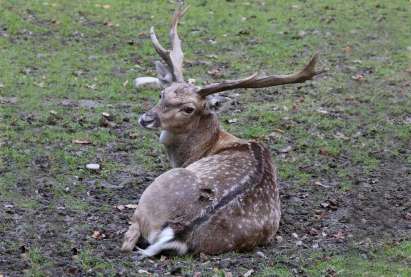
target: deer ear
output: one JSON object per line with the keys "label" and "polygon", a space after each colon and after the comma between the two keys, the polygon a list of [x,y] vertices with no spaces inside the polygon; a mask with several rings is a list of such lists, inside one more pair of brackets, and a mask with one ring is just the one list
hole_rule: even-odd
{"label": "deer ear", "polygon": [[158,77],[162,84],[162,85],[167,86],[171,84],[173,80],[173,76],[172,73],[167,66],[166,66],[159,61],[156,61],[155,64],[156,70],[158,74]]}

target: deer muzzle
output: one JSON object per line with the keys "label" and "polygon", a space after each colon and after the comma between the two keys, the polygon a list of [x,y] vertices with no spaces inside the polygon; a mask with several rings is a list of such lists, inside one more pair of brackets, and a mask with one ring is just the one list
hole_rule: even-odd
{"label": "deer muzzle", "polygon": [[160,127],[160,122],[159,118],[156,113],[149,111],[140,116],[138,122],[141,127],[148,129],[155,129]]}

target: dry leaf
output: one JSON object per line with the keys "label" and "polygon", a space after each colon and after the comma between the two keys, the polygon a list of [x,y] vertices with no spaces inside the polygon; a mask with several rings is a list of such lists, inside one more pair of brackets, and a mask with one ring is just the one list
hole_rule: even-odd
{"label": "dry leaf", "polygon": [[37,87],[44,88],[45,87],[45,83],[43,82],[34,82],[34,85],[39,86]]}
{"label": "dry leaf", "polygon": [[353,76],[352,77],[353,80],[359,81],[363,81],[365,80],[365,76],[363,74],[359,73]]}
{"label": "dry leaf", "polygon": [[352,46],[349,45],[349,46],[342,48],[342,51],[346,53],[347,54],[351,54],[353,49],[352,50]]}
{"label": "dry leaf", "polygon": [[276,128],[276,129],[273,130],[273,131],[283,134],[285,133],[285,131],[281,129]]}
{"label": "dry leaf", "polygon": [[90,89],[95,90],[97,85],[96,84],[92,84],[90,85],[86,85],[86,87]]}
{"label": "dry leaf", "polygon": [[208,73],[208,74],[214,78],[219,78],[223,77],[224,73],[222,70],[223,69],[218,68],[214,68],[206,72]]}
{"label": "dry leaf", "polygon": [[320,231],[312,227],[312,228],[309,229],[308,233],[312,236],[316,236],[320,234]]}
{"label": "dry leaf", "polygon": [[72,142],[75,144],[79,144],[86,145],[91,144],[91,141],[87,140],[73,140]]}
{"label": "dry leaf", "polygon": [[251,269],[249,270],[245,273],[244,274],[244,275],[242,276],[247,277],[251,276],[254,272],[254,271],[255,270]]}
{"label": "dry leaf", "polygon": [[125,87],[127,86],[129,81],[127,80],[122,84],[124,88]]}
{"label": "dry leaf", "polygon": [[121,211],[125,209],[125,206],[123,205],[118,205],[114,207]]}
{"label": "dry leaf", "polygon": [[321,107],[317,109],[317,112],[323,114],[330,114],[328,113],[330,112],[325,109]]}
{"label": "dry leaf", "polygon": [[92,235],[91,237],[97,240],[100,240],[105,238],[107,236],[99,231],[95,230]]}
{"label": "dry leaf", "polygon": [[345,237],[343,233],[341,232],[343,231],[338,231],[337,233],[332,236],[338,240],[342,240],[346,238]]}
{"label": "dry leaf", "polygon": [[318,186],[320,186],[326,188],[330,188],[330,186],[325,185],[318,181],[317,180],[314,184]]}
{"label": "dry leaf", "polygon": [[105,4],[101,6],[105,9],[110,9],[111,7],[111,5],[107,4]]}
{"label": "dry leaf", "polygon": [[319,150],[319,154],[325,156],[334,156],[332,155],[331,154],[328,150],[324,148],[320,148]]}

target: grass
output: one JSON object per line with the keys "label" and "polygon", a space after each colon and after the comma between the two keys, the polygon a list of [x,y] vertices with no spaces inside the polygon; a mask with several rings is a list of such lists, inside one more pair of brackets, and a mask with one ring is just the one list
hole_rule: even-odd
{"label": "grass", "polygon": [[[215,67],[223,69],[223,79],[237,78],[255,72],[291,72],[307,61],[312,53],[321,51],[321,68],[328,68],[328,73],[306,85],[244,91],[239,91],[238,109],[220,115],[223,128],[241,137],[266,141],[278,166],[280,181],[303,188],[311,185],[317,180],[338,184],[334,189],[345,194],[353,190],[355,176],[366,177],[378,172],[387,160],[410,161],[408,150],[411,126],[407,120],[411,111],[409,75],[406,71],[411,65],[410,2],[398,0],[389,2],[361,1],[214,1],[190,1],[191,7],[180,28],[186,59],[186,78],[195,78],[198,85],[216,81],[206,72]],[[0,203],[12,205],[23,218],[23,226],[36,224],[29,215],[45,210],[56,215],[60,206],[77,220],[88,220],[88,215],[93,214],[99,218],[108,217],[114,204],[136,201],[132,195],[108,188],[105,184],[118,185],[127,177],[138,178],[136,172],[158,175],[169,167],[155,134],[137,128],[136,117],[157,101],[158,92],[153,90],[135,91],[131,82],[136,76],[155,76],[152,61],[157,58],[148,38],[149,27],[154,24],[160,38],[164,40],[174,4],[169,1],[94,0],[80,1],[44,1],[0,0]],[[325,275],[329,269],[343,276],[367,275],[372,276],[405,276],[411,274],[402,260],[394,260],[402,255],[409,263],[410,247],[407,243],[380,248],[370,260],[356,253],[340,255],[303,269],[309,276]],[[112,260],[96,255],[101,249],[89,241],[84,241],[77,262],[84,271],[115,272],[117,268]],[[47,275],[55,265],[45,252],[47,248],[42,246],[29,251],[29,275],[38,276]],[[261,270],[263,276],[287,276],[295,274],[286,265]],[[114,113],[116,128],[108,128],[100,125],[101,112]],[[84,239],[100,224],[98,220],[75,228]],[[15,223],[8,221],[0,224],[0,234],[11,234]],[[103,165],[99,174],[85,170],[85,164],[95,162]],[[91,140],[91,145],[74,145],[72,140]],[[29,245],[38,240],[33,238],[20,241]],[[352,78],[358,74],[365,76],[363,82]],[[125,261],[123,267],[133,268],[133,262]],[[2,247],[9,248],[11,242],[5,241]],[[210,65],[193,61],[209,61]],[[138,185],[149,181],[143,178]]]}
{"label": "grass", "polygon": [[[388,245],[374,252],[369,256],[352,251],[352,252],[344,255],[340,255],[332,257],[326,256],[319,257],[312,260],[310,265],[306,265],[303,269],[303,273],[309,276],[373,276],[377,277],[390,276],[409,276],[411,273],[410,268],[411,246],[410,242],[404,242],[396,246]],[[272,268],[268,268],[257,276],[282,276],[280,277],[293,276],[297,273],[279,264]]]}

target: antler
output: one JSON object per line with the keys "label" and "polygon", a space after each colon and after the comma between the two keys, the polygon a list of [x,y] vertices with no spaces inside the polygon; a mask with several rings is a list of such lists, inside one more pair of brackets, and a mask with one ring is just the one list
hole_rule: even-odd
{"label": "antler", "polygon": [[247,78],[235,80],[227,80],[220,83],[215,83],[207,85],[204,87],[199,89],[197,92],[204,97],[211,94],[223,91],[230,90],[238,88],[257,88],[268,87],[286,84],[297,83],[301,83],[311,79],[315,76],[324,72],[325,71],[315,71],[315,67],[318,60],[318,52],[312,58],[308,64],[300,72],[288,75],[272,75],[267,77],[257,78],[257,72]]}
{"label": "antler", "polygon": [[189,7],[182,9],[177,9],[174,14],[170,31],[169,36],[171,46],[172,50],[165,49],[158,40],[153,27],[151,27],[150,32],[150,36],[154,47],[156,51],[165,62],[169,70],[173,76],[173,81],[180,82],[184,82],[183,75],[183,61],[184,55],[181,46],[181,41],[178,35],[177,31],[177,27],[179,22],[181,18],[186,12]]}

